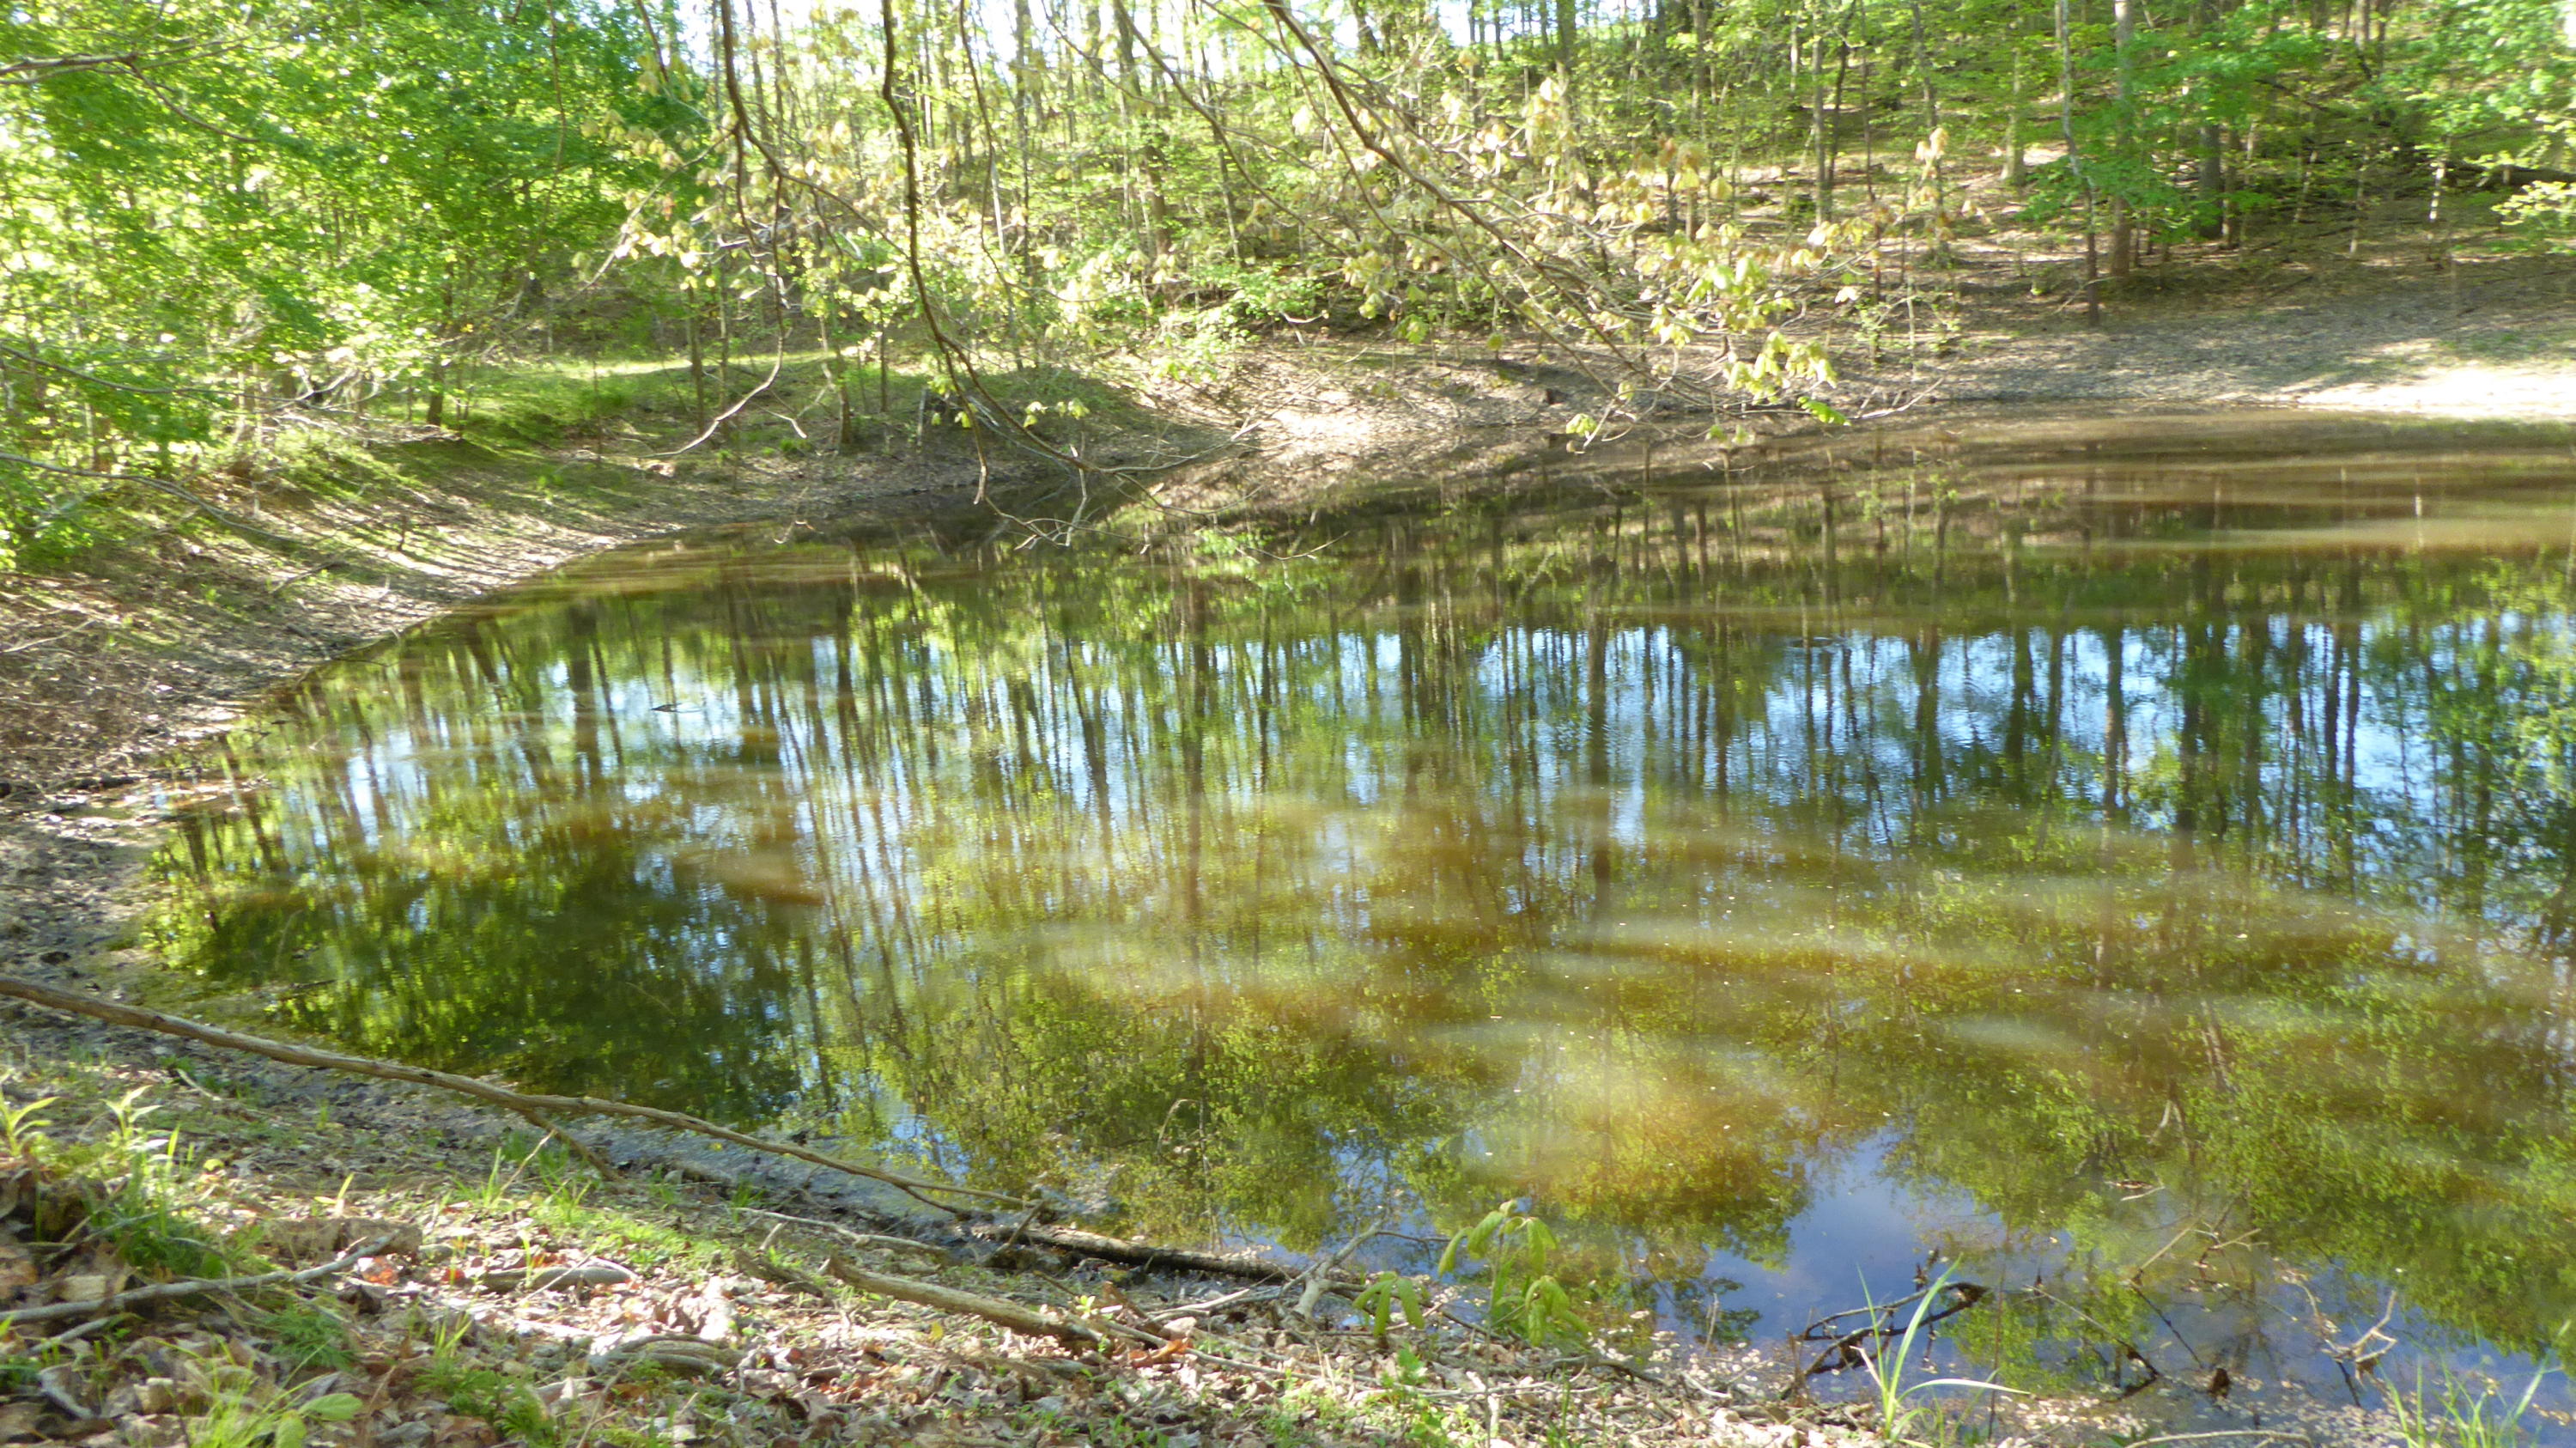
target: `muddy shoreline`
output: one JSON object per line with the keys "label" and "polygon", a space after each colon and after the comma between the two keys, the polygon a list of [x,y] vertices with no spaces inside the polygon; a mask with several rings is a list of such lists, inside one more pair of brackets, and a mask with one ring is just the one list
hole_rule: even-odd
{"label": "muddy shoreline", "polygon": [[[885,459],[668,463],[581,447],[510,460],[445,438],[384,443],[415,463],[411,486],[364,501],[251,489],[258,517],[309,545],[295,553],[201,530],[167,529],[118,544],[75,579],[0,580],[0,638],[86,698],[51,730],[23,725],[0,809],[0,971],[108,992],[155,963],[136,935],[148,861],[189,796],[154,761],[225,728],[271,689],[340,654],[577,559],[651,537],[726,524],[788,537],[823,521],[899,524],[955,514],[992,475],[964,448]],[[2563,264],[2516,259],[2480,275],[2353,277],[2301,286],[2263,311],[2235,303],[2190,306],[2096,331],[1991,308],[1949,353],[1853,374],[1839,389],[1854,416],[1882,408],[1917,426],[2003,403],[2329,407],[2394,415],[2576,420],[2576,317]],[[1271,518],[1386,492],[1521,484],[1535,467],[1582,472],[1566,423],[1601,400],[1579,372],[1529,360],[1333,343],[1256,350],[1219,382],[1147,398],[1179,428],[1251,421],[1243,451],[1151,484],[1142,518],[1176,531],[1223,518]],[[13,1005],[0,1005],[11,1065],[46,1074],[77,1060],[124,1080],[195,1084],[211,1078],[382,1141],[421,1139],[436,1149],[388,1177],[470,1168],[524,1124],[424,1094],[246,1061]],[[754,1188],[853,1223],[902,1226],[888,1202],[765,1168],[748,1174]],[[317,1188],[344,1143],[325,1132],[272,1148],[277,1183]],[[717,1179],[741,1176],[737,1162],[692,1156],[651,1140],[602,1137],[623,1161]],[[1727,448],[1737,466],[1798,451],[1818,430],[1807,418],[1766,414],[1757,440]],[[1655,423],[1621,445],[1651,444],[1668,466],[1714,450],[1704,418]],[[120,629],[160,641],[142,650],[106,647]]]}

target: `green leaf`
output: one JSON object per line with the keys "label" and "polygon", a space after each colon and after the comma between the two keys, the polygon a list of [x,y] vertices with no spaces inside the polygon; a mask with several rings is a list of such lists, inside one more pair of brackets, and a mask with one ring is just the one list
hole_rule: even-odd
{"label": "green leaf", "polygon": [[305,1405],[303,1412],[306,1416],[325,1422],[342,1423],[353,1420],[362,1408],[362,1401],[353,1394],[342,1392],[322,1396]]}
{"label": "green leaf", "polygon": [[1411,1279],[1398,1279],[1395,1292],[1401,1303],[1408,1324],[1418,1330],[1424,1326],[1426,1319],[1425,1297],[1421,1284]]}

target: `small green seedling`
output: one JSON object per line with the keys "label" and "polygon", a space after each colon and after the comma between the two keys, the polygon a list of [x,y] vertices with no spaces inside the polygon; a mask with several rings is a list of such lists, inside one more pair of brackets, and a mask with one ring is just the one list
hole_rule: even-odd
{"label": "small green seedling", "polygon": [[1382,1341],[1386,1337],[1394,1313],[1400,1309],[1407,1324],[1418,1331],[1425,1323],[1425,1298],[1420,1282],[1390,1271],[1380,1271],[1354,1298],[1355,1307],[1371,1322],[1373,1332]]}
{"label": "small green seedling", "polygon": [[1558,1243],[1544,1221],[1520,1210],[1516,1202],[1506,1201],[1449,1243],[1436,1269],[1445,1275],[1467,1259],[1484,1259],[1489,1269],[1490,1314],[1495,1326],[1515,1333],[1535,1345],[1589,1339],[1590,1329],[1562,1283],[1548,1270]]}
{"label": "small green seedling", "polygon": [[12,1156],[28,1155],[41,1130],[50,1120],[36,1114],[59,1098],[49,1096],[36,1099],[23,1106],[11,1108],[0,1102],[0,1141]]}

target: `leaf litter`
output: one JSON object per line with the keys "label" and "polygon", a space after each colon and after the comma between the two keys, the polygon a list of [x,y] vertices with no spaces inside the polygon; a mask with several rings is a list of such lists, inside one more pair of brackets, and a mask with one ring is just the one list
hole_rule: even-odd
{"label": "leaf litter", "polygon": [[[334,1448],[585,1448],[652,1444],[1241,1445],[1637,1443],[1768,1443],[1850,1435],[1808,1407],[1775,1406],[1696,1370],[1666,1378],[1499,1338],[1460,1313],[1380,1334],[1349,1308],[1350,1280],[1313,1320],[1295,1313],[1297,1287],[1133,1267],[1054,1249],[995,1245],[947,1224],[854,1217],[848,1204],[756,1186],[632,1170],[608,1181],[493,1121],[480,1134],[363,1124],[363,1109],[315,1116],[260,1109],[259,1070],[228,1079],[208,1065],[73,1065],[23,1054],[0,1088],[11,1109],[58,1097],[0,1162],[0,1316],[42,1303],[97,1300],[123,1287],[345,1265],[309,1283],[194,1295],[122,1312],[0,1327],[0,1442],[150,1448],[188,1444]],[[987,1319],[996,1306],[1079,1331],[1026,1332]],[[848,1285],[889,1282],[938,1306]]]}

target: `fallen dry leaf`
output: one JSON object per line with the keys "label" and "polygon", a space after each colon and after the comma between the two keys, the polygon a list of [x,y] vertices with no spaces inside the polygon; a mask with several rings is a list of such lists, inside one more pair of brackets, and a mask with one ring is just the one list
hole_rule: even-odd
{"label": "fallen dry leaf", "polygon": [[69,1303],[97,1301],[113,1294],[120,1274],[81,1273],[64,1276],[54,1283],[54,1296],[57,1301]]}

